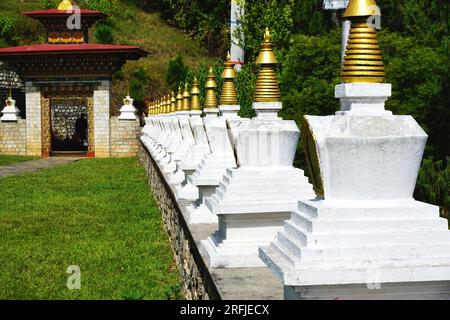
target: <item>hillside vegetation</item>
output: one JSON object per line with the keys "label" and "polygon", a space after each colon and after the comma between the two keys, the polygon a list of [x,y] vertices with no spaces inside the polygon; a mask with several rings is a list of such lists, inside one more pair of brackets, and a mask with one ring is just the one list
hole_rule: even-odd
{"label": "hillside vegetation", "polygon": [[[166,93],[167,86],[165,80],[169,60],[181,53],[187,66],[191,68],[196,68],[203,62],[208,63],[217,59],[210,56],[200,41],[191,39],[185,32],[171,26],[163,20],[159,12],[147,12],[126,1],[107,1],[107,2],[115,4],[111,17],[104,22],[96,25],[107,25],[112,31],[113,40],[114,44],[137,45],[151,53],[147,58],[129,62],[114,76],[114,106],[119,106],[127,89],[127,85],[134,77],[134,73],[141,69],[145,71],[148,77],[145,86],[145,97],[153,97]],[[42,9],[46,6],[56,8],[59,1],[25,0],[0,0],[0,47],[31,44],[45,42],[45,29],[37,22],[22,16],[20,12]],[[94,28],[91,32],[91,42],[97,42]],[[105,1],[90,1],[91,4],[97,4],[107,3]],[[89,6],[79,1],[81,8],[89,8]]]}

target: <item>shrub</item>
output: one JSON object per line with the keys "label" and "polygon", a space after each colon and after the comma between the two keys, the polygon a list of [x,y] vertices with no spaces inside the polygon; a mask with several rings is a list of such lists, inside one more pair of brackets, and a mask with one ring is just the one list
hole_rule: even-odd
{"label": "shrub", "polygon": [[179,85],[185,81],[189,71],[188,67],[184,64],[182,55],[178,54],[175,58],[169,61],[168,69],[166,75],[166,82],[168,86],[171,90],[177,90]]}
{"label": "shrub", "polygon": [[16,21],[16,19],[12,17],[8,16],[2,16],[4,15],[0,16],[0,36],[5,37],[6,37],[12,34],[12,32],[14,29]]}
{"label": "shrub", "polygon": [[239,102],[241,108],[239,114],[241,117],[250,118],[256,115],[252,107],[253,101],[253,96],[255,88],[256,80],[256,74],[254,70],[255,68],[250,65],[245,65],[239,73],[236,81],[236,85]]}
{"label": "shrub", "polygon": [[95,37],[97,42],[101,44],[113,44],[114,40],[113,31],[111,27],[107,25],[100,25],[96,27],[94,34]]}
{"label": "shrub", "polygon": [[146,70],[142,68],[140,68],[133,71],[132,78],[129,83],[129,89],[131,97],[135,100],[135,106],[140,113],[144,110],[145,106],[144,102],[146,94],[146,87],[150,80],[150,78]]}

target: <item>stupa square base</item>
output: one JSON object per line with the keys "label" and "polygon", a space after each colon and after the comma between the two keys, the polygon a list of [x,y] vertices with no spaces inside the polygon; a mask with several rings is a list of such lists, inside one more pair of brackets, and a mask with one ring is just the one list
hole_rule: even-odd
{"label": "stupa square base", "polygon": [[[200,250],[208,265],[212,268],[229,268],[252,267],[261,267],[265,266],[263,262],[258,256],[258,248],[262,245],[268,245],[282,227],[284,220],[290,218],[287,213],[278,212],[276,213],[262,213],[243,216],[231,215],[223,215],[219,216],[219,230],[207,239],[200,242]],[[226,228],[222,227],[227,224]]]}
{"label": "stupa square base", "polygon": [[450,281],[450,236],[446,220],[439,217],[439,207],[412,200],[382,201],[333,201],[315,200],[313,201],[300,201],[298,209],[292,213],[291,218],[270,245],[260,249],[260,257],[283,282],[286,286],[341,285],[370,283],[374,282],[382,284],[387,283],[439,281]]}

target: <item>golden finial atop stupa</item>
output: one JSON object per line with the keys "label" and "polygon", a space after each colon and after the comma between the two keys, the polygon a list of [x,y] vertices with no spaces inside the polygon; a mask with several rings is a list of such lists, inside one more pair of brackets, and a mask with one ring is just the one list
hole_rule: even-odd
{"label": "golden finial atop stupa", "polygon": [[177,111],[176,100],[174,91],[172,91],[171,94],[171,101],[170,99],[171,103],[171,113],[173,113]]}
{"label": "golden finial atop stupa", "polygon": [[170,94],[167,94],[166,99],[166,103],[167,113],[171,113],[171,98]]}
{"label": "golden finial atop stupa", "polygon": [[227,55],[227,60],[225,61],[223,73],[222,72],[223,83],[220,101],[220,105],[238,105],[237,93],[235,83],[236,76],[236,72],[231,61],[231,56],[229,51]]}
{"label": "golden finial atop stupa", "polygon": [[182,111],[183,103],[183,97],[182,95],[181,84],[178,88],[178,92],[176,98],[176,110],[178,111]]}
{"label": "golden finial atop stupa", "polygon": [[254,96],[254,102],[281,102],[281,95],[275,71],[276,69],[276,65],[278,62],[275,55],[273,51],[273,47],[271,41],[271,37],[270,32],[267,27],[264,36],[264,40],[261,46],[261,49],[258,57],[255,63],[261,66],[258,74]]}
{"label": "golden finial atop stupa", "polygon": [[218,103],[217,99],[216,92],[217,85],[212,67],[210,67],[208,77],[205,86],[205,98],[204,107],[208,109],[214,109],[218,107]]}
{"label": "golden finial atop stupa", "polygon": [[189,111],[190,109],[190,94],[188,90],[188,85],[186,82],[185,87],[182,96],[183,96],[183,100],[182,109],[184,111]]}
{"label": "golden finial atop stupa", "polygon": [[167,109],[165,96],[164,95],[161,99],[161,112],[162,114],[166,114],[167,113]]}
{"label": "golden finial atop stupa", "polygon": [[384,81],[385,77],[384,64],[379,46],[375,28],[369,26],[367,21],[370,16],[380,16],[379,11],[374,0],[350,0],[347,8],[342,17],[351,21],[351,28],[345,52],[345,56],[340,75],[343,82],[348,83],[364,82],[373,83],[380,83]]}
{"label": "golden finial atop stupa", "polygon": [[12,90],[13,89],[9,88],[9,95],[5,101],[6,106],[12,106],[14,101],[12,97]]}
{"label": "golden finial atop stupa", "polygon": [[74,9],[73,8],[72,3],[70,0],[63,0],[58,6],[57,10],[65,11],[70,10]]}
{"label": "golden finial atop stupa", "polygon": [[374,9],[377,5],[375,1],[376,0],[350,0],[345,11],[343,15],[344,18],[355,17],[366,17],[379,15],[379,13],[375,12]]}
{"label": "golden finial atop stupa", "polygon": [[191,90],[191,110],[199,111],[201,110],[200,97],[200,87],[198,83],[197,78],[194,78],[194,79]]}

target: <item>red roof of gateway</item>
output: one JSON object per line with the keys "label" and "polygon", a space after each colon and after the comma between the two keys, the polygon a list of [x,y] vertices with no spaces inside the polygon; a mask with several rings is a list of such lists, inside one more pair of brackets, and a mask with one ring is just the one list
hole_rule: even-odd
{"label": "red roof of gateway", "polygon": [[0,49],[0,57],[11,56],[45,55],[58,54],[68,54],[75,53],[73,54],[104,53],[133,53],[137,55],[137,58],[144,57],[149,53],[137,46],[112,45],[98,44],[39,44],[35,45],[5,48]]}
{"label": "red roof of gateway", "polygon": [[[22,13],[23,15],[31,17],[43,17],[47,16],[51,17],[56,16],[66,16],[74,14],[77,11],[73,10],[62,10],[52,9],[50,10],[40,10],[25,12]],[[83,16],[101,16],[105,17],[108,16],[99,11],[92,10],[80,9],[80,14]]]}

